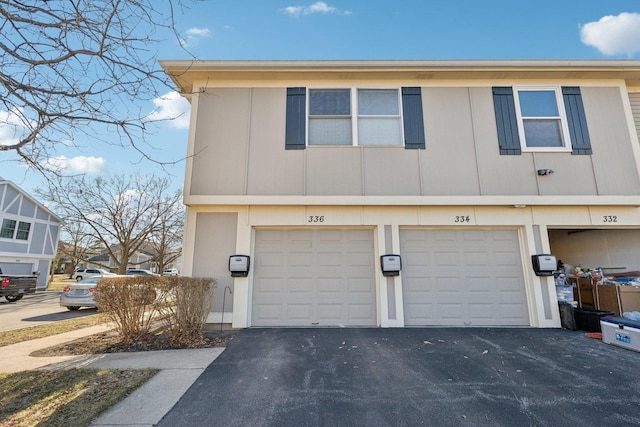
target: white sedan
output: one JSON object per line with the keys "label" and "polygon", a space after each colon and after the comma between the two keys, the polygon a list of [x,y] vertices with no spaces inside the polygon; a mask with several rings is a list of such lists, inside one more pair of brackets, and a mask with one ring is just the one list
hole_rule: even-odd
{"label": "white sedan", "polygon": [[[94,294],[97,283],[103,277],[98,275],[97,275],[68,285],[64,288],[60,295],[60,306],[66,307],[69,310],[74,311],[83,307],[96,308],[96,303],[94,300]],[[114,275],[104,276],[107,277],[124,277],[121,275]]]}

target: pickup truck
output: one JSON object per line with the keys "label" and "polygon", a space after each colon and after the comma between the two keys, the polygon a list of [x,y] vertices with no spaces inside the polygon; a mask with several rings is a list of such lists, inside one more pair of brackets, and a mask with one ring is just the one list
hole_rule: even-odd
{"label": "pickup truck", "polygon": [[0,268],[0,297],[4,296],[8,302],[14,302],[23,298],[24,294],[35,293],[39,275],[36,271],[31,275],[4,275]]}

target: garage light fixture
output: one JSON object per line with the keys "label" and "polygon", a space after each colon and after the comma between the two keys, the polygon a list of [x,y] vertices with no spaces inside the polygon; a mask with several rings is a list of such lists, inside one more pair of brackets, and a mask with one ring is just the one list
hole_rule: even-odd
{"label": "garage light fixture", "polygon": [[554,173],[555,172],[551,169],[538,169],[537,172],[538,175],[541,176],[549,175]]}

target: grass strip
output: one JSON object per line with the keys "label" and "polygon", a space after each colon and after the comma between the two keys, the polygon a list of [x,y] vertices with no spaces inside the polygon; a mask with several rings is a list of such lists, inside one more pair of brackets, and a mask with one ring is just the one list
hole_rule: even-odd
{"label": "grass strip", "polygon": [[85,317],[66,320],[44,324],[13,330],[0,332],[0,347],[40,338],[72,331],[82,328],[103,324],[109,321],[108,317],[104,314],[98,313],[98,314]]}
{"label": "grass strip", "polygon": [[0,426],[37,426],[41,427],[58,426],[87,426],[104,411],[123,399],[157,373],[157,369],[136,370],[92,369],[71,369],[67,370],[57,370],[25,371],[8,374],[0,374]]}

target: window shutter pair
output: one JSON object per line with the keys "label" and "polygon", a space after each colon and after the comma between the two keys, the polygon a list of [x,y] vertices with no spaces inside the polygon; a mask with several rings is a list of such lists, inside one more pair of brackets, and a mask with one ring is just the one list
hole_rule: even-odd
{"label": "window shutter pair", "polygon": [[[425,149],[424,119],[422,106],[421,87],[402,87],[403,121],[405,140],[405,149]],[[287,88],[286,118],[285,149],[289,150],[302,149],[306,149],[305,123],[306,125],[306,88]]]}
{"label": "window shutter pair", "polygon": [[[505,155],[521,155],[521,150],[513,93],[513,89],[509,87],[493,87],[493,95],[500,154]],[[572,147],[572,155],[587,155],[592,154],[591,146],[581,94],[579,87],[562,87],[563,98]]]}

